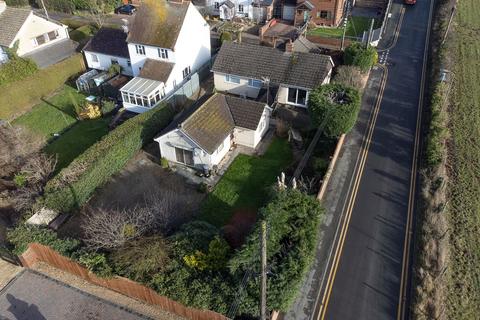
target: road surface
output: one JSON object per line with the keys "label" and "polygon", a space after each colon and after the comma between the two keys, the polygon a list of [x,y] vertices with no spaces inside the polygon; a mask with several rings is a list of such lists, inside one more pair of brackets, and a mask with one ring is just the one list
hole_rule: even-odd
{"label": "road surface", "polygon": [[416,5],[406,7],[396,43],[390,50],[386,62],[388,70],[383,93],[381,89],[378,109],[373,110],[370,126],[372,136],[367,135],[362,146],[363,151],[350,189],[347,196],[343,219],[339,234],[336,240],[331,262],[328,267],[325,284],[322,289],[313,319],[340,319],[344,320],[381,319],[404,319],[405,308],[408,303],[408,281],[410,274],[410,254],[409,232],[413,213],[415,189],[416,164],[419,136],[418,117],[423,95],[423,83],[424,61],[432,0],[419,0]]}

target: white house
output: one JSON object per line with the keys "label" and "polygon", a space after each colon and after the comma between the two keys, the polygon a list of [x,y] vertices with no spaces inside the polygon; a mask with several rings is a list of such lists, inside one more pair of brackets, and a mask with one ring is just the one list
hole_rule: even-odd
{"label": "white house", "polygon": [[319,86],[330,82],[331,75],[334,64],[330,56],[313,53],[295,52],[284,52],[274,48],[242,43],[224,42],[217,56],[213,66],[215,90],[252,98],[257,98],[261,90],[277,91],[277,103],[306,108],[307,106],[309,92]]}
{"label": "white house", "polygon": [[[130,28],[127,38],[129,57],[134,78],[121,89],[124,107],[129,110],[140,113],[145,111],[157,105],[161,100],[155,99],[157,91],[162,99],[189,78],[190,74],[197,71],[201,67],[208,63],[211,57],[210,38],[210,28],[202,16],[191,2],[160,1],[151,3],[144,3],[139,9]],[[142,88],[138,88],[138,83],[142,83]],[[154,99],[150,99],[153,95]]]}
{"label": "white house", "polygon": [[210,170],[219,164],[233,144],[255,148],[267,131],[272,110],[265,104],[232,96],[220,94],[215,94],[191,114],[173,123],[164,132],[154,139],[159,145],[161,156],[171,162],[178,163],[206,171]]}
{"label": "white house", "polygon": [[273,0],[197,0],[192,1],[196,7],[203,13],[215,16],[219,16],[220,19],[225,20],[230,20],[236,17],[246,18],[251,19],[257,22],[262,22],[272,18],[273,8]]}
{"label": "white house", "polygon": [[110,28],[101,28],[93,38],[87,43],[83,49],[84,56],[88,67],[92,69],[103,70],[108,70],[112,64],[116,64],[121,65],[122,73],[126,75],[133,76],[133,72],[131,66],[128,48],[126,40],[127,36],[126,32],[120,29]]}
{"label": "white house", "polygon": [[[50,19],[45,18],[36,14],[31,10],[20,8],[8,7],[4,1],[0,1],[0,62],[7,61],[6,48],[13,48],[18,41],[18,47],[17,54],[22,57],[27,56],[35,60],[40,67],[47,66],[44,64],[51,64],[63,59],[73,53],[74,49],[74,42],[69,39],[68,28],[67,26]],[[47,53],[43,50],[43,56],[47,55],[50,57],[42,57],[41,50],[48,49]]]}

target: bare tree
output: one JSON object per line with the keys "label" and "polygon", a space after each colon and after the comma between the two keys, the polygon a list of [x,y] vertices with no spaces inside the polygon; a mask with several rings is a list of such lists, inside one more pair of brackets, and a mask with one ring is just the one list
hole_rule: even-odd
{"label": "bare tree", "polygon": [[46,155],[45,153],[38,153],[29,159],[23,167],[22,166],[21,172],[25,175],[27,179],[29,184],[42,185],[46,183],[53,173],[55,169],[57,162],[57,157],[53,156]]}
{"label": "bare tree", "polygon": [[89,14],[88,14],[95,24],[99,29],[104,25],[107,19],[107,15],[105,6],[104,2],[103,2],[96,0],[92,0],[90,4]]}
{"label": "bare tree", "polygon": [[359,67],[355,66],[350,66],[344,65],[337,68],[337,72],[334,78],[334,82],[343,84],[357,89],[362,92],[365,86],[367,80],[368,74],[364,74]]}

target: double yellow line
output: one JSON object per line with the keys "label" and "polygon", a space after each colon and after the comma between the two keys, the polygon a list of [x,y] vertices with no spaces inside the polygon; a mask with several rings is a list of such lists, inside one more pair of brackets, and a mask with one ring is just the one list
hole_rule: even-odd
{"label": "double yellow line", "polygon": [[435,0],[431,0],[430,9],[424,51],[419,99],[417,113],[417,119],[415,133],[414,152],[412,160],[412,166],[410,184],[410,188],[407,219],[404,243],[404,247],[400,285],[400,290],[397,313],[397,320],[405,319],[406,305],[406,296],[408,285],[409,262],[412,233],[414,206],[416,189],[417,167],[421,129],[421,117],[422,113],[427,65],[428,52],[433,11]]}
{"label": "double yellow line", "polygon": [[331,268],[327,280],[325,290],[319,310],[317,319],[324,319],[334,282],[344,244],[356,198],[369,150],[376,122],[380,108],[388,74],[388,70],[385,66],[377,65],[384,70],[382,80],[374,109],[369,122],[368,130],[361,147],[362,149],[356,162],[357,173],[356,173],[352,191],[349,194],[348,205],[345,214],[345,220],[342,227]]}

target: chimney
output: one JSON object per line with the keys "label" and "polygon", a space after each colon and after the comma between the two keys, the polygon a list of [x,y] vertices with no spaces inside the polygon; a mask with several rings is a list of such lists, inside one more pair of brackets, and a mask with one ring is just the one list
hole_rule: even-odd
{"label": "chimney", "polygon": [[7,6],[5,1],[1,0],[0,1],[0,14],[4,12],[5,11]]}
{"label": "chimney", "polygon": [[127,19],[121,19],[122,23],[123,23],[121,27],[124,33],[128,34],[129,30],[128,21]]}
{"label": "chimney", "polygon": [[288,40],[290,41],[286,43],[285,48],[285,52],[289,52],[289,53],[293,52],[294,46],[294,45],[291,39]]}

